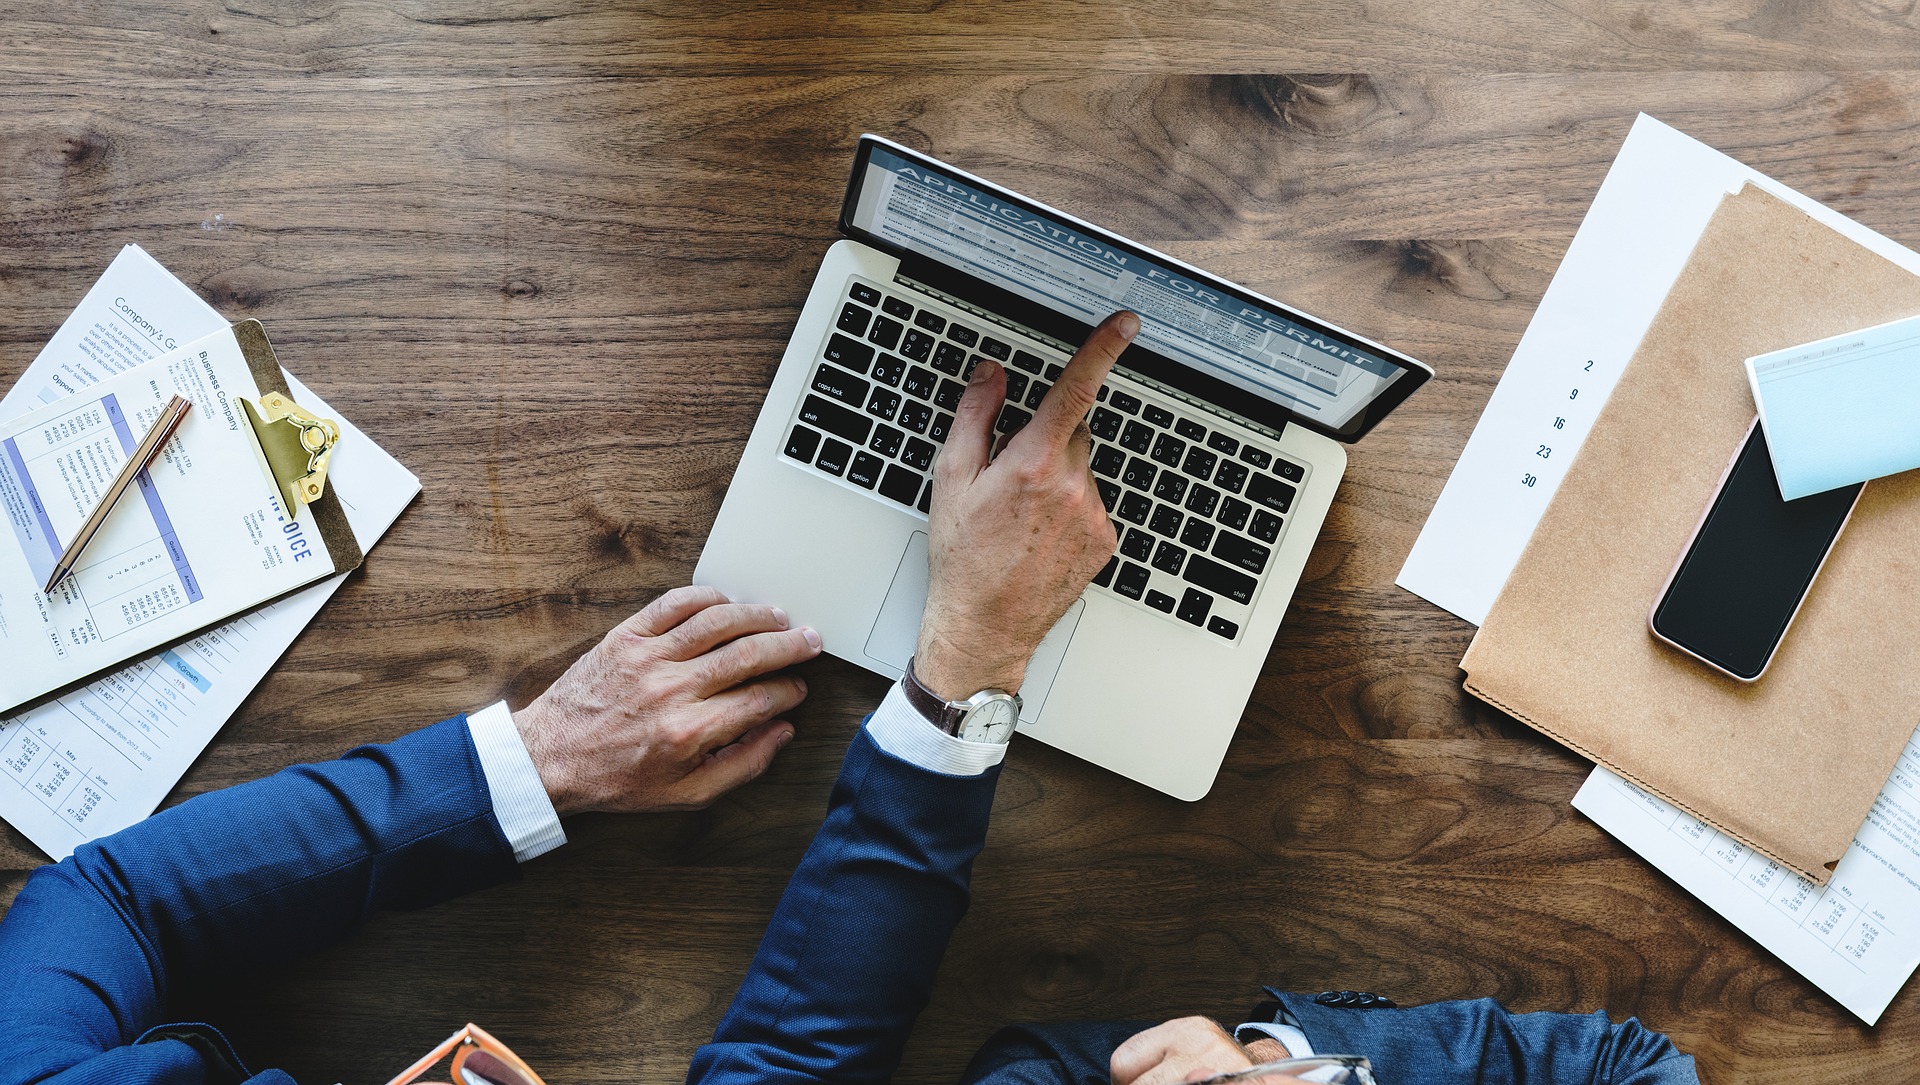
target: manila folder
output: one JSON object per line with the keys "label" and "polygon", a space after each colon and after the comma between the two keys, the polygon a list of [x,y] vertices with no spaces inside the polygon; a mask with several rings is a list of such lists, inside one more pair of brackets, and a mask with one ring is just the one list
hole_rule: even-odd
{"label": "manila folder", "polygon": [[1722,201],[1635,353],[1462,662],[1469,691],[1785,866],[1823,884],[1852,841],[1920,717],[1920,471],[1874,480],[1866,490],[1767,672],[1753,685],[1728,678],[1652,638],[1648,615],[1756,413],[1742,363],[1750,356],[1920,313],[1920,279],[1750,185]]}

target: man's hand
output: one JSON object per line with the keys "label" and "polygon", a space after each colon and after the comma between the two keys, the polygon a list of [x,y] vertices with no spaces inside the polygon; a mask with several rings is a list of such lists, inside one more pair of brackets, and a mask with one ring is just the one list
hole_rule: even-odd
{"label": "man's hand", "polygon": [[1096,328],[1046,395],[1031,422],[1009,440],[998,457],[992,455],[994,428],[1006,391],[1005,369],[990,361],[980,362],[956,414],[949,438],[934,466],[930,520],[930,587],[914,664],[915,674],[931,692],[953,701],[988,688],[1018,691],[1030,659],[1042,639],[1112,555],[1117,542],[1089,469],[1091,438],[1084,421],[1112,365],[1140,328],[1138,317],[1123,310]]}
{"label": "man's hand", "polygon": [[[1111,1085],[1163,1085],[1200,1080],[1214,1075],[1244,1069],[1256,1063],[1288,1058],[1286,1047],[1271,1039],[1261,1039],[1243,1048],[1216,1022],[1203,1016],[1172,1020],[1131,1036],[1110,1056]],[[1262,1078],[1262,1085],[1295,1081],[1290,1077]]]}
{"label": "man's hand", "polygon": [[700,809],[727,791],[760,775],[793,734],[792,724],[776,717],[798,705],[808,692],[802,679],[773,673],[816,656],[822,645],[813,629],[789,630],[787,615],[777,608],[731,603],[717,589],[684,586],[668,592],[614,629],[535,701],[512,715],[554,806],[561,816],[593,810],[624,812]]}

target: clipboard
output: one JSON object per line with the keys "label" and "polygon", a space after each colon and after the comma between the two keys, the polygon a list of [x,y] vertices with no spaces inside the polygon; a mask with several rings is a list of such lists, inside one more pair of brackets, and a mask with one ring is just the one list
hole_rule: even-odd
{"label": "clipboard", "polygon": [[242,408],[268,472],[277,485],[288,510],[301,503],[312,509],[318,530],[338,573],[355,570],[365,559],[336,496],[325,485],[326,470],[341,433],[336,422],[315,417],[297,405],[262,325],[255,319],[232,324],[230,330],[245,359],[261,397],[259,403],[243,398]]}

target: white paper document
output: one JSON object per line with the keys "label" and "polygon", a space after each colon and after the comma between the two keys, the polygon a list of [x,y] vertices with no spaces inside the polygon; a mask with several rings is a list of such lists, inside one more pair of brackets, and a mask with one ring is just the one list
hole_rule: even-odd
{"label": "white paper document", "polygon": [[[0,722],[0,814],[54,859],[63,858],[82,843],[133,824],[153,811],[211,739],[346,578],[330,578]],[[0,405],[0,418],[13,418],[32,408],[64,398],[226,325],[227,321],[136,246],[127,246]],[[329,467],[329,481],[363,550],[369,551],[420,489],[417,478],[297,381],[289,379],[295,401],[341,423],[342,436]]]}
{"label": "white paper document", "polygon": [[1920,274],[1919,255],[1650,117],[1640,115],[1611,168],[1396,580],[1399,585],[1476,625],[1481,624],[1598,414],[1723,196],[1750,182],[1898,265]]}
{"label": "white paper document", "polygon": [[1892,776],[1826,887],[1821,887],[1602,768],[1595,769],[1574,799],[1573,805],[1867,1023],[1874,1024],[1920,962],[1920,741],[1918,737],[1903,753]]}
{"label": "white paper document", "polygon": [[[1902,267],[1920,275],[1920,256],[1644,114],[1632,128],[1397,580],[1402,586],[1477,625],[1483,621],[1602,405],[1647,330],[1723,195],[1751,182]],[[1583,813],[1870,1024],[1913,972],[1920,955],[1920,799],[1915,790],[1920,762],[1911,745],[1825,891],[1777,868],[1597,766],[1573,803]]]}

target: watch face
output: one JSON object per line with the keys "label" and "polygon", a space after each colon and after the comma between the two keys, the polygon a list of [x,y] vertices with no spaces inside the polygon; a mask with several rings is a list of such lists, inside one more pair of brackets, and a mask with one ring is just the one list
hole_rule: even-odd
{"label": "watch face", "polygon": [[962,724],[960,737],[969,741],[1002,742],[1008,741],[1018,721],[1019,702],[1010,696],[1003,695],[994,697],[970,711]]}

